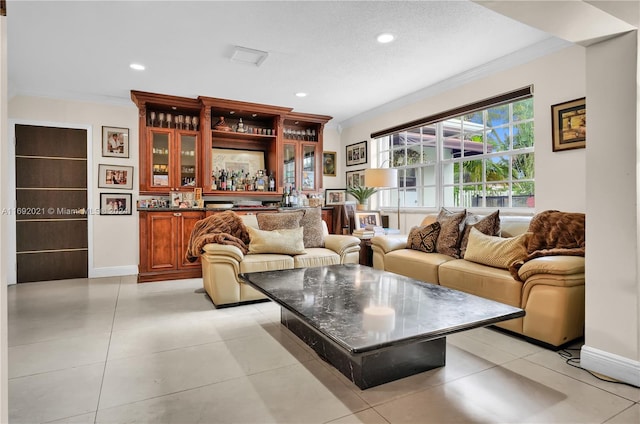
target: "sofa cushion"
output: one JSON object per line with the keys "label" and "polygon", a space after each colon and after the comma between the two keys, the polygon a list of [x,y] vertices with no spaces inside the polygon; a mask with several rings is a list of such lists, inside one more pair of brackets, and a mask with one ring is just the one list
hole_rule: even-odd
{"label": "sofa cushion", "polygon": [[294,229],[285,229],[266,231],[247,227],[250,237],[249,250],[249,254],[268,253],[273,253],[288,254],[292,255],[305,253],[303,241],[303,228],[299,227]]}
{"label": "sofa cushion", "polygon": [[324,232],[322,216],[322,211],[320,207],[316,207],[312,208],[307,208],[295,211],[284,211],[280,214],[303,213],[298,224],[304,228],[304,244],[305,248],[313,248],[324,247]]}
{"label": "sofa cushion", "polygon": [[522,297],[523,283],[515,280],[507,270],[487,266],[461,259],[457,260],[452,260],[442,264],[438,269],[440,285],[517,307],[521,307]]}
{"label": "sofa cushion", "polygon": [[329,249],[325,248],[305,248],[306,253],[304,254],[294,256],[294,268],[304,268],[320,266],[336,265],[340,265],[340,255]]}
{"label": "sofa cushion", "polygon": [[294,268],[294,261],[292,256],[279,254],[251,254],[243,256],[245,257],[239,264],[239,272],[241,273],[258,272]]}
{"label": "sofa cushion", "polygon": [[527,255],[526,247],[530,233],[526,233],[512,238],[506,238],[491,236],[484,234],[475,228],[471,228],[469,239],[464,259],[470,261],[498,268],[508,269],[511,264],[516,261],[521,260]]}
{"label": "sofa cushion", "polygon": [[268,231],[284,229],[294,229],[300,227],[300,222],[303,215],[303,211],[297,211],[294,213],[289,213],[285,214],[281,213],[260,213],[256,215],[256,217],[260,230],[264,230]]}
{"label": "sofa cushion", "polygon": [[435,252],[436,243],[440,230],[440,223],[436,222],[430,225],[418,227],[413,227],[410,232],[407,241],[407,248],[410,249],[422,251],[428,253]]}
{"label": "sofa cushion", "polygon": [[454,212],[450,211],[445,208],[442,208],[438,215],[437,220],[440,224],[441,228],[436,243],[436,252],[450,256],[455,258],[459,258],[459,244],[462,231],[464,228],[464,220],[466,216],[466,210],[459,212]]}
{"label": "sofa cushion", "polygon": [[484,217],[468,212],[465,219],[465,225],[460,244],[460,258],[465,256],[469,235],[472,227],[487,235],[494,236],[499,236],[500,234],[501,224],[499,214],[499,210],[498,210]]}
{"label": "sofa cushion", "polygon": [[438,266],[453,259],[451,256],[437,253],[425,253],[420,251],[408,249],[401,249],[386,253],[384,263],[385,271],[387,271],[434,284],[438,284]]}

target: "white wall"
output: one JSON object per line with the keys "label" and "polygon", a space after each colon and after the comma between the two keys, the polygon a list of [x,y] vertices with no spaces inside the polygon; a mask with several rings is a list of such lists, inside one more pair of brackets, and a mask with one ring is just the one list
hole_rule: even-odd
{"label": "white wall", "polygon": [[639,200],[638,167],[639,160],[638,137],[638,48],[637,31],[587,47],[587,107],[589,119],[588,128],[588,146],[586,161],[589,170],[586,183],[589,188],[587,203],[587,254],[586,333],[583,351],[584,364],[591,369],[618,378],[622,376],[613,374],[600,364],[603,352],[634,360],[636,371],[633,379],[627,369],[635,367],[630,363],[625,371],[633,383],[640,386],[640,281],[638,277]]}
{"label": "white wall", "polygon": [[[5,254],[7,246],[7,215],[0,213],[0,423],[8,423],[8,329],[7,298],[7,277],[6,273],[7,263]],[[7,95],[7,20],[5,16],[0,16],[0,169],[7,169],[8,155]],[[6,208],[9,195],[6,189],[6,175],[0,172],[0,208]]]}
{"label": "white wall", "polygon": [[[557,209],[565,211],[584,212],[586,207],[585,176],[585,149],[553,153],[551,138],[551,105],[585,96],[585,48],[578,46],[572,46],[534,61],[478,80],[385,114],[343,129],[341,136],[343,145],[370,138],[371,133],[503,93],[532,84],[534,88],[535,147],[536,210]],[[344,165],[344,153],[337,160]]]}
{"label": "white wall", "polygon": [[[137,199],[138,181],[138,118],[136,106],[120,106],[35,97],[18,96],[9,100],[8,119],[24,123],[30,122],[36,125],[50,125],[63,126],[67,125],[88,126],[92,137],[92,156],[88,161],[92,178],[88,183],[90,197],[88,207],[94,211],[100,210],[99,192],[115,192],[110,189],[99,189],[97,181],[98,164],[109,164],[134,166],[134,190],[114,190],[123,193],[132,193],[134,205]],[[102,216],[96,213],[90,215],[89,241],[93,250],[92,261],[89,265],[90,277],[137,274],[138,256],[138,217],[134,207],[133,215],[117,216]],[[129,138],[130,142],[128,159],[102,157],[102,126],[129,128]],[[15,227],[8,230],[15,232]]]}

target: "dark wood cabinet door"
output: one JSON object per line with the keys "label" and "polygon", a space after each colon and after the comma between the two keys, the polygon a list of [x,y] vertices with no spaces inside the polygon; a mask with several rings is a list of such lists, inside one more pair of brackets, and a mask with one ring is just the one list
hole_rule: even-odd
{"label": "dark wood cabinet door", "polygon": [[176,212],[175,214],[178,221],[178,233],[180,237],[179,244],[177,251],[179,268],[185,269],[192,268],[201,268],[201,263],[199,259],[194,262],[187,261],[185,253],[187,249],[192,231],[196,223],[200,220],[204,218],[204,212],[197,212],[193,211],[191,212]]}
{"label": "dark wood cabinet door", "polygon": [[147,224],[148,228],[147,233],[147,263],[149,271],[172,270],[177,269],[177,251],[176,247],[177,227],[177,220],[173,213],[160,212],[156,213],[147,213]]}

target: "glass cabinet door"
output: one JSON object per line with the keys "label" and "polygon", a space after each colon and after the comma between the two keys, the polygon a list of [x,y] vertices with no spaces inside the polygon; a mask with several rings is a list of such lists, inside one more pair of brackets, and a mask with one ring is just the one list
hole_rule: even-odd
{"label": "glass cabinet door", "polygon": [[180,158],[180,176],[179,185],[182,187],[196,187],[197,147],[197,136],[195,135],[179,134]]}
{"label": "glass cabinet door", "polygon": [[284,143],[284,152],[283,181],[283,187],[287,188],[287,185],[294,187],[296,183],[296,170],[295,145]]}
{"label": "glass cabinet door", "polygon": [[302,161],[303,159],[302,168],[302,191],[311,191],[315,190],[316,176],[316,146],[312,145],[302,145]]}
{"label": "glass cabinet door", "polygon": [[151,182],[151,186],[156,187],[168,187],[170,183],[169,181],[170,161],[170,136],[168,132],[152,132],[151,135],[152,157],[151,169],[152,175]]}

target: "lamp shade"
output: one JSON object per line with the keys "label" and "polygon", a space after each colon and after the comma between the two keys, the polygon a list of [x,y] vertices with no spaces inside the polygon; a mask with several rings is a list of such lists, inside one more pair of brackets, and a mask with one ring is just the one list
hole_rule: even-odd
{"label": "lamp shade", "polygon": [[397,169],[391,168],[371,168],[365,170],[365,186],[370,187],[380,188],[387,187],[397,187],[398,183],[397,176]]}

